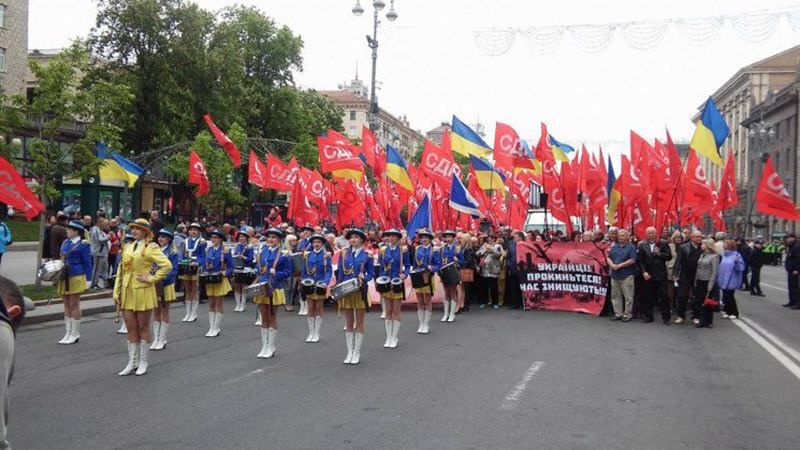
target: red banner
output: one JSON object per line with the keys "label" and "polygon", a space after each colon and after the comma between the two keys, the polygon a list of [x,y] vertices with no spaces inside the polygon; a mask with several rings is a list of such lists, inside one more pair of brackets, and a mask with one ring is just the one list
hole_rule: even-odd
{"label": "red banner", "polygon": [[188,183],[197,185],[199,187],[195,193],[195,196],[199,198],[207,194],[210,189],[206,168],[200,156],[192,149],[190,153],[188,175]]}
{"label": "red banner", "polygon": [[588,242],[526,242],[517,242],[517,260],[520,284],[526,309],[553,310],[579,312],[598,316],[602,310],[606,297],[609,281],[605,264],[605,245]]}
{"label": "red banner", "polygon": [[0,201],[22,211],[27,219],[29,220],[38,215],[45,207],[27,186],[24,180],[17,170],[4,158],[0,157]]}

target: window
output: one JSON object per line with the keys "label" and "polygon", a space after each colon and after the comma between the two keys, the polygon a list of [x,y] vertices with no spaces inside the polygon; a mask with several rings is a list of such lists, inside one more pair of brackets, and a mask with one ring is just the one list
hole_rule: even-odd
{"label": "window", "polygon": [[0,4],[0,28],[5,28],[5,23],[6,5],[4,4]]}
{"label": "window", "polygon": [[351,110],[350,113],[350,120],[356,120],[356,112],[355,110]]}
{"label": "window", "polygon": [[1,47],[0,48],[0,72],[5,72],[6,70],[6,49]]}

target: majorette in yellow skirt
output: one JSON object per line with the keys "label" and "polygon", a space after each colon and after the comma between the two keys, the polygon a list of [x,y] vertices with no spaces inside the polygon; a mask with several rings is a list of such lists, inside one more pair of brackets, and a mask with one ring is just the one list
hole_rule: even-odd
{"label": "majorette in yellow skirt", "polygon": [[366,307],[364,300],[362,296],[362,290],[360,289],[353,293],[347,295],[338,301],[339,307],[342,309],[365,309]]}
{"label": "majorette in yellow skirt", "polygon": [[[382,294],[381,295],[384,299],[391,300],[403,300],[404,296],[404,292],[394,292],[390,291]],[[405,285],[404,288],[405,290]]]}
{"label": "majorette in yellow skirt", "polygon": [[135,288],[127,287],[123,290],[120,309],[140,312],[154,309],[157,303],[157,298],[155,286],[151,285],[150,286],[139,288]]}
{"label": "majorette in yellow skirt", "polygon": [[207,296],[214,297],[223,297],[227,295],[232,289],[229,281],[227,277],[223,275],[221,283],[206,284],[206,292]]}
{"label": "majorette in yellow skirt", "polygon": [[172,302],[176,300],[175,283],[163,287],[163,301],[168,302]]}
{"label": "majorette in yellow skirt", "polygon": [[[272,305],[277,306],[286,305],[286,300],[285,293],[284,289],[274,289],[273,292]],[[254,304],[261,304],[270,305],[270,299],[263,294],[263,291],[261,291],[254,297]]]}
{"label": "majorette in yellow skirt", "polygon": [[87,290],[87,283],[86,274],[72,276],[68,278],[68,290],[65,288],[63,279],[59,279],[56,286],[57,294],[62,296],[67,295],[80,294]]}

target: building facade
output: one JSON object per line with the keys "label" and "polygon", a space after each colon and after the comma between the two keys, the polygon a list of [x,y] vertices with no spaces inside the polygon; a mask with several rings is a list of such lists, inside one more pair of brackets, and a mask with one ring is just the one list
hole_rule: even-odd
{"label": "building facade", "polygon": [[5,96],[17,95],[25,94],[25,77],[27,73],[28,29],[28,16],[29,4],[28,0],[0,0],[0,85]]}
{"label": "building facade", "polygon": [[[370,106],[368,90],[365,84],[357,77],[348,84],[340,85],[338,90],[319,91],[344,110],[343,123],[345,135],[352,139],[360,139],[362,134],[362,127],[369,127],[368,115]],[[406,116],[396,116],[379,107],[378,118],[378,128],[375,132],[380,144],[384,146],[388,144],[398,149],[405,159],[411,158],[424,144],[424,138],[421,133],[411,128]]]}
{"label": "building facade", "polygon": [[[745,198],[752,197],[754,190],[749,189],[752,185],[749,180],[754,172],[751,168],[751,156],[749,130],[743,123],[751,116],[755,106],[767,100],[768,95],[776,93],[795,81],[797,65],[800,61],[800,46],[796,46],[744,67],[738,71],[711,96],[730,127],[730,134],[720,151],[724,162],[731,154],[734,159],[737,184],[737,193],[740,200],[738,206],[724,212],[724,218],[731,235],[750,235],[752,231],[747,224],[749,213]],[[718,186],[723,170],[705,158],[700,158],[708,179]],[[698,120],[705,102],[702,102],[692,119],[693,123]]]}
{"label": "building facade", "polygon": [[441,145],[444,135],[447,131],[451,130],[451,125],[447,122],[441,122],[440,125],[430,130],[426,134],[426,138],[436,144]]}

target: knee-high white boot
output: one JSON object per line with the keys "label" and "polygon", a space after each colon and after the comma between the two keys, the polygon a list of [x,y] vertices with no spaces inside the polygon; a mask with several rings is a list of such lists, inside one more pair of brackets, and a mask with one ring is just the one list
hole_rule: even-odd
{"label": "knee-high white boot", "polygon": [[148,361],[149,347],[146,341],[141,341],[139,345],[140,350],[138,367],[136,371],[135,375],[140,376],[146,374],[148,367]]}
{"label": "knee-high white boot", "polygon": [[65,330],[65,334],[59,342],[58,340],[58,344],[66,344],[69,339],[71,335],[72,325],[72,319],[68,317],[64,317]]}
{"label": "knee-high white boot", "polygon": [[393,330],[393,321],[388,319],[386,320],[385,321],[385,326],[386,340],[383,346],[385,348],[389,348],[391,344],[392,340]]}
{"label": "knee-high white boot", "polygon": [[152,350],[161,350],[165,348],[167,343],[167,337],[168,322],[163,321],[159,323],[161,323],[160,332],[158,336],[157,346]]}
{"label": "knee-high white boot", "polygon": [[262,359],[266,358],[266,355],[268,351],[269,345],[269,329],[265,328],[260,328],[261,333],[262,345],[261,349],[256,358],[262,358]]}
{"label": "knee-high white boot", "polygon": [[216,312],[215,324],[214,325],[215,329],[215,333],[214,337],[216,337],[220,335],[221,334],[223,318],[223,312]]}
{"label": "knee-high white boot", "polygon": [[446,322],[449,316],[450,305],[450,301],[448,299],[444,299],[442,303],[443,307],[443,315],[441,321],[442,322]]}
{"label": "knee-high white boot", "polygon": [[122,371],[117,374],[120,376],[125,376],[129,375],[135,371],[138,365],[139,350],[138,348],[139,344],[125,341],[127,342],[128,356],[128,363]]}
{"label": "knee-high white boot", "polygon": [[423,313],[423,329],[422,333],[424,334],[428,334],[430,330],[430,321],[432,313],[432,312],[433,311],[425,309]]}
{"label": "knee-high white boot", "polygon": [[322,316],[316,316],[315,318],[314,329],[314,334],[312,338],[312,342],[317,344],[320,340],[320,332],[322,320]]}
{"label": "knee-high white boot", "polygon": [[262,317],[260,311],[260,309],[257,309],[257,318],[254,324],[256,326],[261,326],[262,324]]}
{"label": "knee-high white boot", "polygon": [[380,319],[385,319],[386,317],[386,303],[385,299],[381,297],[380,301],[381,305],[381,312]]}
{"label": "knee-high white boot", "polygon": [[457,307],[457,302],[456,300],[452,300],[451,302],[450,300],[450,308],[449,317],[447,318],[447,322],[454,322],[456,313],[458,308]]}
{"label": "knee-high white boot", "polygon": [[80,338],[80,324],[81,320],[72,318],[71,321],[71,326],[70,335],[68,339],[63,343],[66,345],[74,344],[78,342]]}
{"label": "knee-high white boot", "polygon": [[233,295],[235,296],[234,297],[235,304],[233,312],[237,312],[239,311],[240,297],[240,293],[234,290]]}
{"label": "knee-high white boot", "polygon": [[307,301],[302,299],[302,296],[299,300],[300,307],[299,310],[298,315],[303,316],[309,315],[308,314],[308,306]]}
{"label": "knee-high white boot", "polygon": [[419,325],[417,332],[418,334],[422,334],[424,331],[424,314],[425,310],[421,309],[418,309],[417,312],[418,317]]}
{"label": "knee-high white boot", "polygon": [[194,300],[190,302],[191,304],[191,311],[190,316],[187,321],[189,322],[193,322],[197,320],[197,317],[199,305],[199,301],[198,300]]}
{"label": "knee-high white boot", "polygon": [[305,341],[306,343],[310,343],[313,342],[314,331],[315,327],[315,317],[313,316],[308,316],[307,318],[308,330],[308,335]]}
{"label": "knee-high white boot", "polygon": [[353,352],[353,356],[350,364],[359,364],[360,360],[360,351],[362,346],[363,338],[364,334],[356,332],[355,335],[355,339]]}
{"label": "knee-high white boot", "polygon": [[277,329],[273,328],[269,328],[269,338],[268,349],[265,358],[271,358],[274,356],[276,349],[276,341]]}
{"label": "knee-high white boot", "polygon": [[153,321],[152,324],[151,330],[152,342],[149,348],[151,350],[156,350],[160,339],[161,321]]}
{"label": "knee-high white boot", "polygon": [[343,363],[346,364],[351,364],[353,358],[354,346],[354,332],[346,332],[345,334],[346,340],[347,354],[346,358]]}
{"label": "knee-high white boot", "polygon": [[183,303],[185,303],[185,314],[183,318],[180,320],[183,322],[188,322],[189,319],[191,315],[192,307],[192,302],[191,300],[187,300]]}
{"label": "knee-high white boot", "polygon": [[215,336],[214,331],[215,333],[215,321],[216,317],[215,312],[209,310],[208,314],[209,328],[206,334],[205,333],[205,337],[213,337]]}
{"label": "knee-high white boot", "polygon": [[399,337],[399,332],[401,321],[393,321],[392,338],[389,348],[396,348],[398,344],[399,340],[398,335]]}

